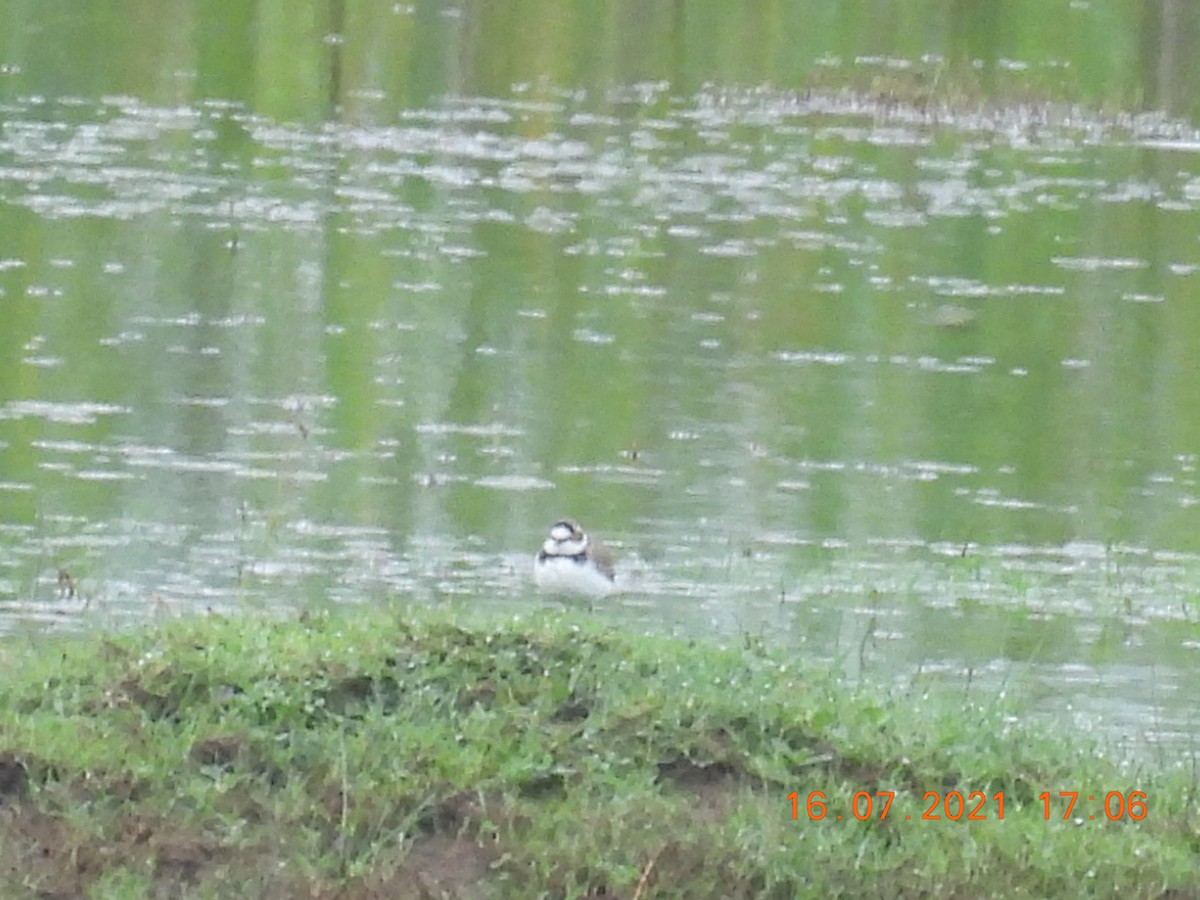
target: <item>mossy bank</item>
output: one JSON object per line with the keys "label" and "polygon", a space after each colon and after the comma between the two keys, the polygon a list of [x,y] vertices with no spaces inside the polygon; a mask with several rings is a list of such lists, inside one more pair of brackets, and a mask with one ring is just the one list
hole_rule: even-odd
{"label": "mossy bank", "polygon": [[[0,896],[369,898],[498,897],[1200,897],[1200,828],[1190,773],[1152,772],[1108,761],[1071,736],[1018,727],[997,704],[934,707],[915,693],[884,694],[842,686],[834,676],[746,645],[731,649],[623,633],[584,615],[551,613],[508,622],[417,610],[353,610],[290,619],[190,617],[130,634],[10,641],[0,654]],[[1068,819],[1061,790],[1081,795]]]}

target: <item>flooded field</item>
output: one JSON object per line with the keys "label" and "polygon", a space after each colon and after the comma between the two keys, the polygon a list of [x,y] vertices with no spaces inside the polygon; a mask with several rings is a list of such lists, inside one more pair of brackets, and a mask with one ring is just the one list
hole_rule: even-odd
{"label": "flooded field", "polygon": [[[0,317],[0,632],[15,636],[56,628],[121,626],[157,616],[343,603],[493,604],[517,612],[545,602],[532,591],[531,558],[555,518],[573,514],[615,547],[622,590],[595,613],[649,631],[769,641],[862,677],[922,690],[1028,697],[1029,712],[1172,762],[1196,750],[1196,653],[1200,646],[1200,535],[1196,470],[1199,447],[1200,132],[1183,116],[1090,107],[1052,96],[1029,101],[879,89],[900,77],[931,84],[942,63],[886,56],[819,62],[822,87],[680,86],[668,80],[516,81],[402,102],[367,79],[343,86],[335,114],[285,116],[245,97],[197,96],[169,103],[131,92],[59,93],[22,84],[23,67],[0,58]],[[876,88],[822,86],[840,78]]]}

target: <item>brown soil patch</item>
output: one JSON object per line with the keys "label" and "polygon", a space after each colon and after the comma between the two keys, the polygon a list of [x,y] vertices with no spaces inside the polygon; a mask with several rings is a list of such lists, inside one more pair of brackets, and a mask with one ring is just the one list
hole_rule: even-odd
{"label": "brown soil patch", "polygon": [[495,849],[464,836],[434,835],[418,842],[392,876],[353,895],[353,900],[384,900],[389,897],[398,900],[433,900],[443,898],[466,900],[485,896],[485,883],[496,855]]}
{"label": "brown soil patch", "polygon": [[24,796],[28,788],[29,774],[26,764],[20,757],[10,751],[2,751],[0,755],[0,804],[7,803],[17,800]]}

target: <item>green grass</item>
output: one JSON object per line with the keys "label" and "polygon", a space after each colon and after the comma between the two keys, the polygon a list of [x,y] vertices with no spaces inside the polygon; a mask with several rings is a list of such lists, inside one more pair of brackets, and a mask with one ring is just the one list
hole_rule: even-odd
{"label": "green grass", "polygon": [[[1017,727],[999,701],[987,708],[848,688],[829,673],[787,662],[752,645],[735,649],[630,634],[597,625],[585,614],[552,613],[509,622],[409,609],[388,612],[358,609],[297,619],[192,617],[127,635],[37,639],[30,648],[9,643],[0,659],[0,896],[89,897],[895,897],[1199,897],[1200,826],[1191,774],[1140,770],[1107,760],[1076,736]],[[982,821],[922,820],[929,792],[983,792]],[[1110,791],[1146,793],[1145,818],[1107,821],[1099,800]],[[857,791],[896,793],[888,814],[855,821],[850,802]],[[813,790],[826,794],[827,818],[810,820],[804,802]],[[1064,789],[1081,794],[1071,821],[1062,821]],[[792,819],[791,792],[800,797],[800,818]],[[1004,819],[997,819],[997,792],[1004,793]],[[1049,821],[1039,794],[1052,793]]]}

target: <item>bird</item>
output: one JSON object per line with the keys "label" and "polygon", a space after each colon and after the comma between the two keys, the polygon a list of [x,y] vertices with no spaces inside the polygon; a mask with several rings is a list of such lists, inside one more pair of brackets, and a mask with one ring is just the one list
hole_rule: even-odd
{"label": "bird", "polygon": [[590,536],[573,519],[560,519],[550,528],[549,536],[543,543],[534,563],[534,578],[539,589],[550,594],[585,596],[593,598],[605,596],[616,589],[614,568],[611,555],[606,546],[598,539]]}

